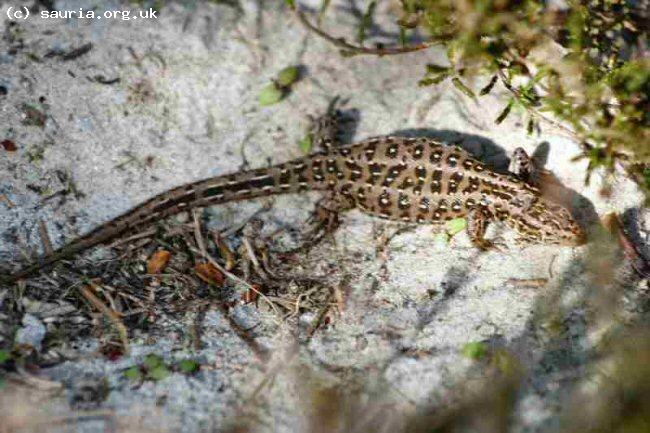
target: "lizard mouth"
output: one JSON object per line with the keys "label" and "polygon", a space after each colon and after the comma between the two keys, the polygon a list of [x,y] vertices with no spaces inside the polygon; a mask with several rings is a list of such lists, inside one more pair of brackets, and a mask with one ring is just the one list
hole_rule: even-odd
{"label": "lizard mouth", "polygon": [[567,238],[561,243],[567,246],[579,246],[583,245],[587,243],[587,237],[585,232],[581,230],[580,232],[572,234],[572,236],[568,238]]}

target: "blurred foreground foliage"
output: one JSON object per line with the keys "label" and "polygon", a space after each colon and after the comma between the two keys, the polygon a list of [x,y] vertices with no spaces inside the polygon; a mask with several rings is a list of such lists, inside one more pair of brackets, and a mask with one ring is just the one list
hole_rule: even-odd
{"label": "blurred foreground foliage", "polygon": [[[581,0],[553,1],[531,0],[394,0],[393,8],[400,31],[402,48],[407,48],[409,36],[426,40],[406,52],[427,48],[432,44],[442,44],[447,50],[447,64],[429,64],[420,85],[429,86],[449,81],[464,94],[472,98],[488,94],[498,82],[509,90],[511,97],[495,121],[501,123],[516,106],[527,112],[526,127],[531,134],[544,122],[552,123],[582,144],[583,153],[576,159],[588,159],[590,169],[603,168],[611,172],[619,162],[636,182],[650,193],[650,60],[647,56],[647,36],[650,23],[647,2],[618,0]],[[366,35],[377,1],[366,1],[366,12],[360,21],[358,35]],[[345,55],[374,54],[362,44],[356,50],[338,37]],[[492,77],[481,89],[472,89],[473,78],[480,76]],[[375,55],[399,54],[399,49],[391,52],[378,44]],[[290,8],[299,8],[298,2],[288,1]],[[322,10],[331,3],[325,0]]]}

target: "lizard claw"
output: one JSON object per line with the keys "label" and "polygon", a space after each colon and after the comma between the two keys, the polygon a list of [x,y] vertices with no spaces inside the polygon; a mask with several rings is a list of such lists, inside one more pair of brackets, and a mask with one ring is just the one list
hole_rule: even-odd
{"label": "lizard claw", "polygon": [[497,238],[494,240],[490,240],[484,239],[476,240],[473,242],[476,247],[485,252],[495,250],[499,252],[504,253],[507,251],[507,247],[502,238]]}

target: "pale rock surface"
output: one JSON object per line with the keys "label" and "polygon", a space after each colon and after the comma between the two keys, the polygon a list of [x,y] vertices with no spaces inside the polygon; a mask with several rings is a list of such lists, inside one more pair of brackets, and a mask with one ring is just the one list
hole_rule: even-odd
{"label": "pale rock surface", "polygon": [[[597,173],[589,188],[583,185],[586,162],[569,162],[580,151],[577,144],[545,125],[541,135],[526,135],[524,114],[515,112],[499,126],[493,122],[508,100],[502,88],[474,102],[448,84],[424,89],[416,86],[428,63],[445,61],[442,49],[390,57],[341,57],[333,46],[305,31],[279,2],[244,1],[232,4],[168,5],[155,20],[46,20],[34,16],[18,24],[26,48],[15,57],[0,49],[0,82],[9,92],[0,98],[0,139],[11,138],[19,147],[15,154],[0,150],[0,190],[14,205],[0,202],[0,256],[3,262],[18,257],[22,246],[40,246],[37,221],[46,220],[52,241],[58,246],[157,193],[183,183],[240,169],[245,161],[254,168],[300,156],[299,144],[311,115],[321,114],[335,94],[361,113],[354,140],[390,133],[425,134],[459,143],[503,170],[508,156],[517,145],[532,153],[543,142],[548,149],[547,168],[583,198],[585,216],[640,207],[641,195],[631,182],[618,178],[608,199],[598,194],[601,181]],[[532,432],[551,424],[565,383],[558,374],[580,370],[580,344],[554,355],[546,352],[536,333],[534,314],[539,298],[560,291],[569,301],[582,293],[588,283],[581,275],[587,248],[530,247],[482,253],[473,248],[465,234],[458,234],[449,245],[436,240],[426,225],[395,235],[382,252],[377,249],[381,236],[401,226],[380,222],[355,211],[346,215],[333,243],[320,245],[300,270],[307,275],[324,276],[335,286],[345,274],[350,277],[346,312],[292,356],[291,330],[282,328],[258,336],[275,352],[270,365],[261,365],[218,310],[209,311],[202,324],[204,349],[193,354],[212,367],[192,377],[175,374],[163,381],[132,389],[122,372],[153,351],[171,360],[184,358],[185,351],[172,330],[183,330],[184,317],[167,317],[171,335],[152,344],[135,343],[130,357],[111,362],[92,356],[54,366],[43,374],[68,386],[83,376],[105,376],[112,390],[104,406],[127,418],[154,412],[142,425],[155,427],[163,419],[189,433],[223,426],[237,414],[266,374],[263,370],[282,364],[275,379],[258,394],[260,431],[307,431],[309,420],[302,407],[306,402],[297,371],[307,365],[331,381],[364,378],[389,401],[409,402],[411,408],[445,399],[457,384],[477,376],[474,362],[460,354],[465,343],[482,341],[514,351],[531,376],[519,402],[518,430]],[[263,214],[266,231],[304,225],[317,195],[277,197],[271,211]],[[269,107],[258,106],[258,93],[283,66],[302,64],[307,73],[283,102]],[[206,211],[215,227],[227,227],[254,214],[261,202],[231,204]],[[343,1],[334,1],[323,25],[335,35],[354,35],[356,21]],[[48,117],[45,128],[22,125],[21,104],[35,103],[44,96]],[[379,5],[375,22],[383,34],[369,33],[373,41],[394,40],[396,27],[385,6]],[[56,1],[58,10],[94,7],[96,11],[126,8],[117,2]],[[84,196],[44,201],[42,197],[65,188],[59,173],[67,173]],[[92,51],[72,61],[43,57],[50,50],[68,50],[91,41]],[[510,279],[550,278],[548,288],[516,287],[506,282]],[[569,326],[575,326],[576,342],[583,338],[581,310],[570,314]],[[249,308],[241,313],[254,323],[270,321],[266,315]],[[88,79],[100,75],[121,80],[109,86]],[[492,227],[490,235],[510,236],[503,227]],[[23,52],[35,52],[43,61],[31,61]],[[0,33],[7,31],[9,21],[1,19]],[[482,88],[487,78],[470,84]],[[90,340],[86,354],[97,348]],[[96,431],[90,421],[85,431]]]}

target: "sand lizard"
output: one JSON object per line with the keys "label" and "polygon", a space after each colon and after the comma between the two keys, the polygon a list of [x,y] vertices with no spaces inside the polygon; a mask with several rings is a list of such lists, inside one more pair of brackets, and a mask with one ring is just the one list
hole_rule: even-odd
{"label": "sand lizard", "polygon": [[[433,139],[385,136],[370,139],[346,146],[325,145],[319,152],[270,167],[243,171],[189,183],[161,193],[120,216],[103,224],[40,261],[6,278],[11,281],[27,276],[50,264],[144,227],[171,215],[194,208],[271,195],[316,190],[328,191],[332,202],[340,210],[358,208],[364,212],[385,219],[440,225],[451,219],[466,217],[469,236],[477,247],[486,248],[491,243],[484,238],[486,225],[492,221],[504,221],[519,232],[521,241],[579,246],[586,241],[585,233],[567,209],[543,198],[536,187],[513,174],[500,174],[490,169],[459,147],[441,144]],[[523,160],[521,150],[517,156]]]}

